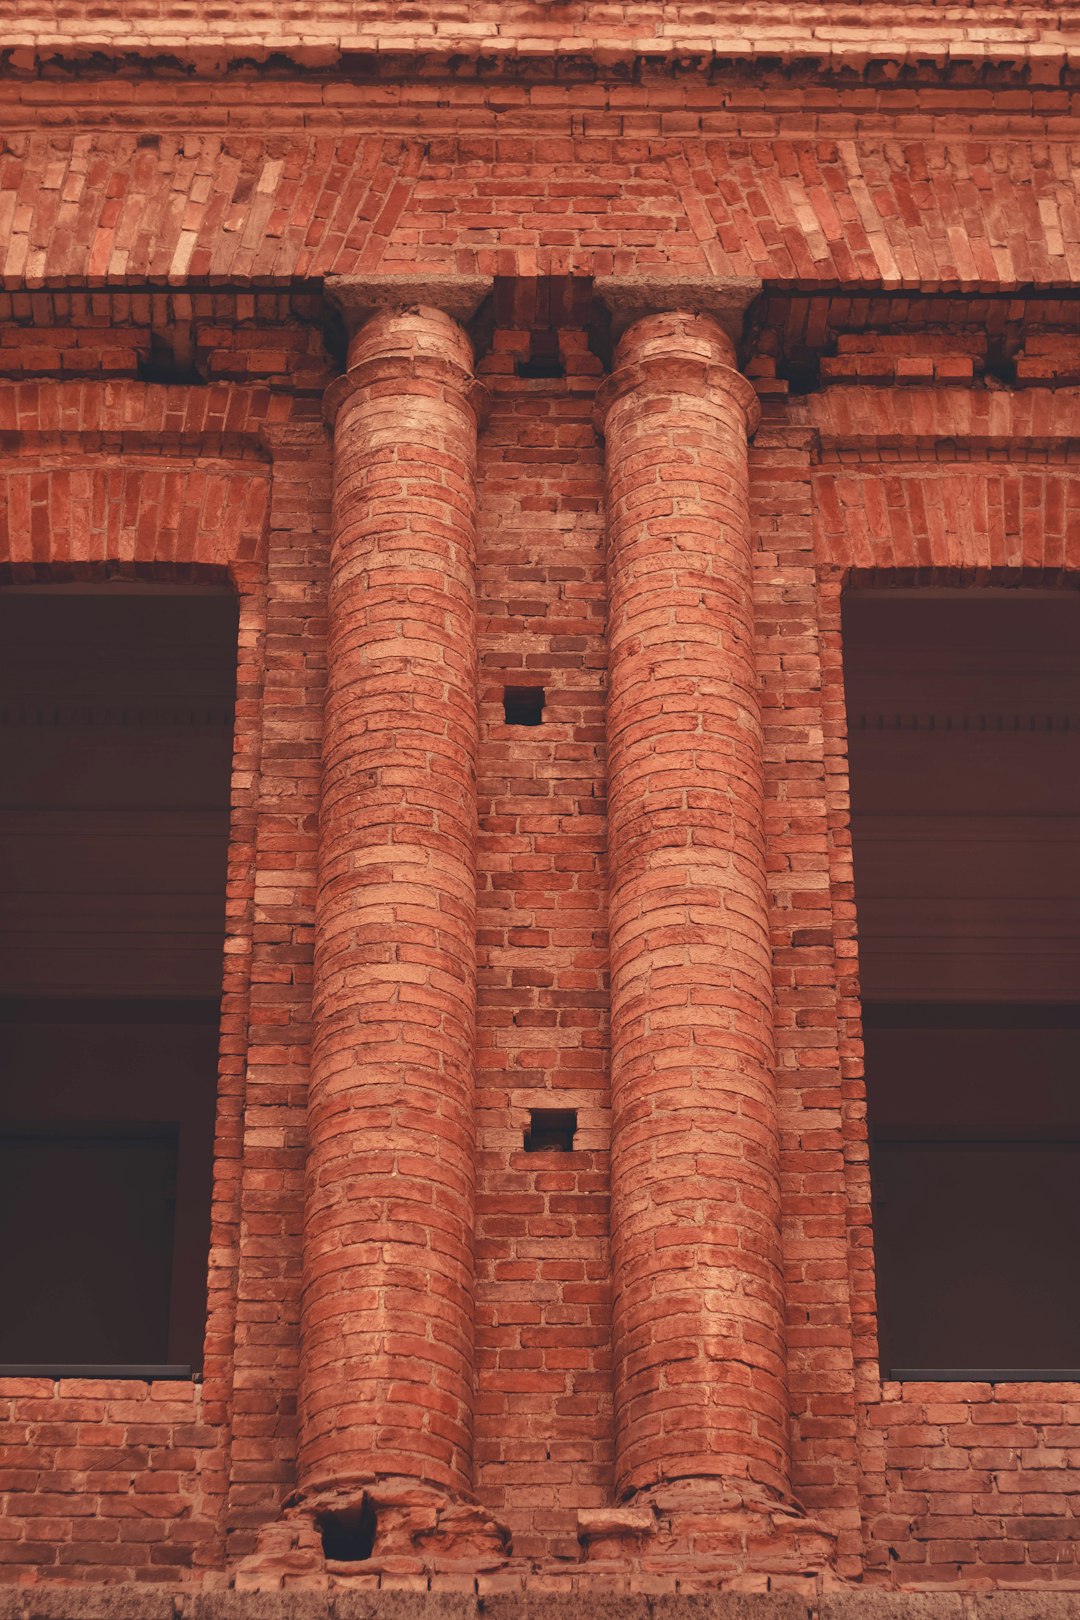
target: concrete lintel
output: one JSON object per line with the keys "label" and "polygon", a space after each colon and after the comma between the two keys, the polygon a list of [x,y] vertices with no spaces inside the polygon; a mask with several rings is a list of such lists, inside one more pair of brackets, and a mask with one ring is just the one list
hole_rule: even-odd
{"label": "concrete lintel", "polygon": [[324,290],[328,301],[340,311],[351,335],[371,315],[381,310],[424,305],[440,309],[463,324],[468,324],[491,293],[493,280],[485,276],[447,275],[434,273],[430,275],[416,274],[332,275],[325,277]]}
{"label": "concrete lintel", "polygon": [[646,315],[678,310],[694,314],[702,313],[714,315],[734,342],[740,340],[746,310],[762,290],[763,283],[758,277],[636,277],[602,276],[594,281],[594,296],[607,311],[611,321],[611,340],[616,342],[629,325]]}

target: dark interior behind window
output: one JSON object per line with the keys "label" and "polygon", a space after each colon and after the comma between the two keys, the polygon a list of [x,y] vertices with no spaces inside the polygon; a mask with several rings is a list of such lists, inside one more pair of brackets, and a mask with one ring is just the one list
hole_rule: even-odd
{"label": "dark interior behind window", "polygon": [[237,637],[236,603],[229,590],[105,587],[83,590],[52,587],[0,590],[0,1141],[0,1298],[0,1366],[200,1365],[204,1327]]}
{"label": "dark interior behind window", "polygon": [[1080,1369],[1080,1300],[1062,1281],[1072,1272],[1080,1234],[1080,598],[1075,592],[974,590],[851,592],[844,603],[844,652],[872,1168],[882,1369],[892,1376],[1061,1373]]}

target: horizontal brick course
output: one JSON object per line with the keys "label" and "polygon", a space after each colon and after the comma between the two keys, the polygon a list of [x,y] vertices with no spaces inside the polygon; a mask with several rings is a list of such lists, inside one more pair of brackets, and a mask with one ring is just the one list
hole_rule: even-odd
{"label": "horizontal brick course", "polygon": [[732,59],[813,56],[835,66],[947,54],[960,63],[1029,57],[1041,77],[1048,78],[1080,38],[1080,19],[1073,4],[1026,7],[1021,14],[997,0],[981,0],[958,17],[945,7],[907,0],[901,21],[892,7],[863,3],[857,16],[838,16],[823,4],[770,0],[750,12],[730,2],[713,8],[706,19],[693,4],[601,4],[588,0],[547,6],[479,0],[449,6],[426,1],[403,8],[388,0],[336,0],[311,17],[293,0],[269,9],[242,2],[228,7],[179,5],[176,0],[141,0],[114,17],[83,5],[27,12],[13,6],[7,19],[13,63],[24,70],[35,58],[86,57],[91,51],[176,56],[212,71],[235,54],[287,53],[296,65],[319,67],[348,55],[486,55],[504,69],[519,59],[532,64],[556,56],[599,55],[607,66],[670,56]]}

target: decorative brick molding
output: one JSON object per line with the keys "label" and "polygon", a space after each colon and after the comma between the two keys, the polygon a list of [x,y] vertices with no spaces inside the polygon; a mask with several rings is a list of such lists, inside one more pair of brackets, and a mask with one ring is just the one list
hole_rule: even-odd
{"label": "decorative brick molding", "polygon": [[1080,391],[1070,388],[1027,388],[1016,392],[1003,389],[954,387],[885,389],[833,386],[809,397],[806,416],[819,448],[819,459],[876,460],[884,450],[895,463],[906,452],[915,460],[955,461],[972,454],[1008,453],[1064,459],[1078,446],[1077,409]]}
{"label": "decorative brick molding", "polygon": [[955,583],[989,578],[991,570],[1000,583],[1020,583],[1028,573],[1043,580],[1080,565],[1080,438],[1077,433],[1078,393],[1072,389],[1030,389],[1014,393],[972,389],[869,390],[839,387],[825,390],[810,401],[809,418],[816,431],[819,463],[814,474],[819,564],[845,570],[903,570],[914,576],[931,570]]}
{"label": "decorative brick molding", "polygon": [[[198,98],[165,109],[179,127],[147,138],[136,129],[94,127],[74,140],[67,130],[40,130],[37,100],[9,109],[2,182],[10,217],[0,262],[0,286],[8,290],[250,288],[271,290],[328,276],[576,274],[751,278],[873,295],[886,291],[1050,291],[1070,286],[1078,243],[1069,235],[1078,216],[1076,175],[1036,118],[1022,140],[991,128],[975,155],[949,124],[930,137],[922,124],[901,142],[882,134],[818,130],[816,109],[802,132],[758,130],[759,108],[714,139],[699,128],[722,115],[720,90],[695,114],[684,113],[684,95],[661,86],[642,141],[584,140],[572,127],[573,86],[568,86],[539,133],[529,120],[507,151],[501,127],[419,141],[413,133],[417,107],[403,102],[401,133],[386,135],[383,106],[375,116],[363,83],[340,91],[360,134],[341,137],[337,97],[330,98],[323,130],[266,132],[286,115],[272,81],[267,105],[246,84],[237,92],[237,133],[221,134],[218,100],[211,131],[192,130]],[[602,116],[619,124],[641,117],[637,96],[613,87]],[[477,233],[477,212],[514,219],[514,247],[499,246],[495,230]],[[673,114],[694,124],[693,139],[666,140],[663,121]],[[138,115],[147,128],[160,132],[164,109],[152,100]],[[230,199],[207,178],[227,173]],[[779,164],[775,140],[781,136],[790,158]]]}
{"label": "decorative brick molding", "polygon": [[924,0],[906,5],[902,27],[890,6],[865,4],[858,19],[837,16],[818,0],[767,0],[750,16],[731,0],[714,8],[705,28],[698,8],[686,2],[660,6],[564,4],[520,12],[491,0],[472,0],[449,16],[439,4],[419,4],[400,21],[392,5],[338,0],[313,20],[295,0],[275,6],[272,19],[241,1],[233,7],[227,23],[211,5],[140,4],[117,16],[24,11],[8,0],[2,15],[14,65],[24,70],[32,61],[75,60],[91,55],[174,58],[203,71],[222,71],[231,60],[286,57],[294,68],[316,69],[373,58],[399,70],[443,64],[452,57],[471,65],[477,57],[506,75],[518,65],[535,71],[563,58],[599,57],[608,69],[656,68],[671,61],[705,70],[720,61],[742,62],[761,56],[793,62],[806,57],[832,70],[862,71],[868,62],[924,62],[937,56],[964,63],[1031,61],[1038,81],[1051,83],[1080,34],[1075,4],[1026,8],[1022,15],[995,0],[980,0],[959,18]]}

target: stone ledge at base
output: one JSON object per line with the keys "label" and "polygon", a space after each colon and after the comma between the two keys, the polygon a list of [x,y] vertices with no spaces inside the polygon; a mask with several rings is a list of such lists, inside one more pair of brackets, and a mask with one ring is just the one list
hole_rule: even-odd
{"label": "stone ledge at base", "polygon": [[136,1585],[44,1585],[0,1589],[0,1620],[1080,1620],[1080,1586],[1003,1591],[898,1591],[881,1588],[859,1588],[807,1597],[793,1593],[744,1593],[740,1592],[631,1594],[585,1590],[557,1593],[533,1590],[501,1591],[485,1593],[384,1590],[339,1590],[331,1593],[165,1590]]}

